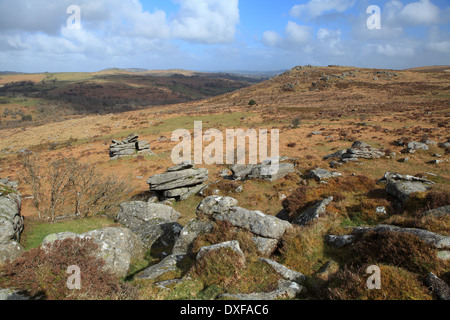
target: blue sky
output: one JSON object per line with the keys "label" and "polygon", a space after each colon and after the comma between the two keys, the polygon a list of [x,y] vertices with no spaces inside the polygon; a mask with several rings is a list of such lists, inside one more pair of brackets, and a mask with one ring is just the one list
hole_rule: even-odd
{"label": "blue sky", "polygon": [[[0,70],[28,72],[98,71],[109,67],[159,69],[179,68],[203,71],[251,70],[260,71],[278,70],[306,64],[321,65],[335,64],[352,66],[400,69],[419,66],[450,64],[450,0],[309,0],[305,1],[287,0],[59,0],[0,0]],[[380,7],[381,29],[369,30],[366,23],[368,18],[367,8],[372,5]],[[66,22],[71,15],[66,9],[75,4],[80,10],[80,29],[72,29]]]}

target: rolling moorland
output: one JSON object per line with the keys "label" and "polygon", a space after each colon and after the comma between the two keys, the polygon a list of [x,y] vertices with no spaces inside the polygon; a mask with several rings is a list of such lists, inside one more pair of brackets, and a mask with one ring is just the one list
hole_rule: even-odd
{"label": "rolling moorland", "polygon": [[[138,74],[128,71],[109,70],[95,74],[2,75],[0,81],[1,117],[0,140],[0,178],[4,178],[0,199],[20,197],[20,216],[10,237],[2,242],[3,247],[14,242],[13,261],[5,262],[1,270],[0,287],[19,289],[21,295],[47,299],[274,299],[412,300],[448,299],[450,236],[449,149],[450,67],[429,67],[404,70],[382,70],[335,66],[298,66],[265,81],[231,75],[224,78],[195,76],[191,74]],[[175,129],[194,130],[194,121],[203,121],[203,129],[280,129],[280,155],[288,171],[272,179],[255,173],[252,168],[227,165],[185,165],[170,171],[179,174],[207,169],[207,178],[201,181],[206,187],[184,199],[165,200],[149,190],[148,178],[163,174],[172,167],[171,152],[177,143],[170,140]],[[117,160],[110,160],[111,140],[116,147],[137,139],[149,143],[151,152],[130,154]],[[115,238],[113,247],[129,253],[126,258],[109,261],[104,252],[96,255],[105,238]],[[69,290],[66,285],[68,265],[81,266],[82,290]],[[381,276],[381,289],[367,290],[368,266],[378,266]],[[85,239],[75,235],[60,232],[86,234]]]}

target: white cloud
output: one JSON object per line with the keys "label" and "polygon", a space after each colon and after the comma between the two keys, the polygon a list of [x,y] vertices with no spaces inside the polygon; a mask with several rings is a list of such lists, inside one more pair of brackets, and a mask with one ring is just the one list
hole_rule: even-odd
{"label": "white cloud", "polygon": [[404,46],[395,46],[390,44],[386,44],[382,45],[381,44],[376,47],[376,52],[381,55],[384,55],[390,57],[411,57],[415,55],[415,52],[413,48]]}
{"label": "white cloud", "polygon": [[284,37],[280,35],[274,31],[267,31],[263,34],[263,38],[262,40],[265,45],[272,47],[280,47],[289,50],[307,49],[306,45],[312,38],[311,27],[307,26],[299,25],[295,22],[289,21],[284,31]]}
{"label": "white cloud", "polygon": [[305,4],[296,5],[291,9],[290,14],[291,16],[299,19],[308,17],[315,18],[323,14],[323,13],[335,11],[341,13],[352,7],[355,3],[355,0],[312,0]]}
{"label": "white cloud", "polygon": [[404,6],[399,0],[393,0],[385,4],[384,16],[388,25],[399,26],[406,27],[404,26],[431,25],[440,23],[441,15],[440,9],[429,0],[420,0],[416,2],[411,2]]}
{"label": "white cloud", "polygon": [[238,0],[177,0],[181,7],[180,11],[175,19],[171,23],[172,36],[177,38],[204,43],[229,43],[233,41],[240,18],[239,11],[239,5]]}
{"label": "white cloud", "polygon": [[280,45],[280,44],[283,40],[282,36],[280,36],[277,32],[273,31],[267,31],[263,33],[263,43],[268,46],[271,47],[275,47]]}

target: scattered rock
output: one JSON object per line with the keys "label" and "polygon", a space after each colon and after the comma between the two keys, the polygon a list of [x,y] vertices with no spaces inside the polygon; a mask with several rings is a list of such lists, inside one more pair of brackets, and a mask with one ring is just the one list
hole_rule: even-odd
{"label": "scattered rock", "polygon": [[158,278],[164,275],[172,272],[176,272],[178,269],[178,265],[185,259],[185,255],[179,255],[173,254],[168,256],[158,263],[147,268],[135,277],[139,279],[153,280]]}
{"label": "scattered rock", "polygon": [[[261,179],[273,182],[274,181],[282,178],[291,173],[295,171],[294,165],[290,163],[286,163],[278,162],[278,169],[274,164],[272,167],[272,160],[269,159],[261,164],[257,165],[246,165],[236,164],[231,167],[232,175],[233,180],[260,179]],[[278,161],[284,161],[282,159]]]}
{"label": "scattered rock", "polygon": [[264,293],[237,294],[222,294],[217,298],[226,299],[261,301],[266,301],[275,300],[283,298],[289,299],[293,299],[299,295],[303,294],[307,292],[306,287],[302,286],[295,282],[287,280],[280,280],[278,287],[275,291]]}
{"label": "scattered rock", "polygon": [[313,179],[320,180],[318,181],[329,179],[336,177],[342,176],[342,174],[338,172],[334,172],[319,168],[316,169],[313,170],[312,169],[308,175],[308,178]]}
{"label": "scattered rock", "polygon": [[340,236],[334,235],[325,235],[325,242],[331,247],[336,248],[340,248],[353,244],[355,240],[355,236],[353,235],[344,235]]}
{"label": "scattered rock", "polygon": [[326,211],[327,206],[333,201],[333,197],[330,197],[318,202],[313,206],[309,208],[303,212],[296,218],[292,221],[292,224],[304,225],[316,219],[321,215],[323,215]]}
{"label": "scattered rock", "polygon": [[432,273],[430,273],[426,276],[425,281],[425,283],[439,300],[450,300],[450,287],[442,280]]}
{"label": "scattered rock", "polygon": [[299,284],[304,284],[307,279],[307,277],[299,272],[290,269],[281,264],[278,263],[272,260],[263,258],[260,258],[259,260],[271,266],[283,279],[293,281]]}
{"label": "scattered rock", "polygon": [[421,182],[405,181],[389,181],[386,186],[386,192],[400,200],[404,204],[407,202],[411,195],[417,192],[425,192],[429,190],[429,188]]}
{"label": "scattered rock", "polygon": [[438,217],[445,216],[450,214],[450,205],[442,207],[438,208],[437,208],[427,211],[424,214],[423,212],[423,216],[431,216]]}
{"label": "scattered rock", "polygon": [[339,264],[336,262],[332,260],[331,260],[321,267],[316,275],[317,278],[323,281],[324,281],[328,282],[330,277],[331,276],[335,274],[339,271]]}
{"label": "scattered rock", "polygon": [[239,245],[239,242],[235,240],[231,241],[230,241],[217,244],[204,247],[202,247],[199,251],[197,255],[196,260],[200,259],[207,253],[213,252],[218,250],[227,249],[231,250],[239,256],[239,261],[243,264],[245,264],[245,256],[241,249]]}

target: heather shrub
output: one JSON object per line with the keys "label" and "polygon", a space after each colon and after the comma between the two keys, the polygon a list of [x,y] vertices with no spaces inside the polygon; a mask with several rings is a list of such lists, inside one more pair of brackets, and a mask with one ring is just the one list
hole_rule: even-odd
{"label": "heather shrub", "polygon": [[438,274],[444,269],[443,262],[438,259],[436,250],[416,236],[408,233],[382,232],[368,232],[361,236],[361,239],[351,246],[348,262],[358,265],[369,264],[375,264],[379,263],[401,267],[415,273],[424,274],[431,272]]}
{"label": "heather shrub", "polygon": [[371,274],[366,273],[368,265],[355,267],[344,267],[335,274],[330,277],[330,281],[328,287],[324,289],[321,295],[325,298],[333,300],[431,300],[432,298],[429,292],[422,282],[419,276],[408,271],[394,266],[380,265],[381,279],[381,289],[368,290],[367,285],[367,281]]}
{"label": "heather shrub", "polygon": [[[126,299],[135,297],[134,290],[125,284],[120,283],[117,277],[103,269],[104,261],[95,257],[93,253],[97,246],[91,239],[66,239],[62,241],[56,241],[46,248],[37,248],[27,251],[14,261],[8,261],[0,270],[1,275],[0,286],[5,287],[11,287],[28,292],[31,296],[51,300],[75,300]],[[66,284],[71,274],[67,273],[68,266],[76,266],[80,267],[81,289],[70,290]]]}

